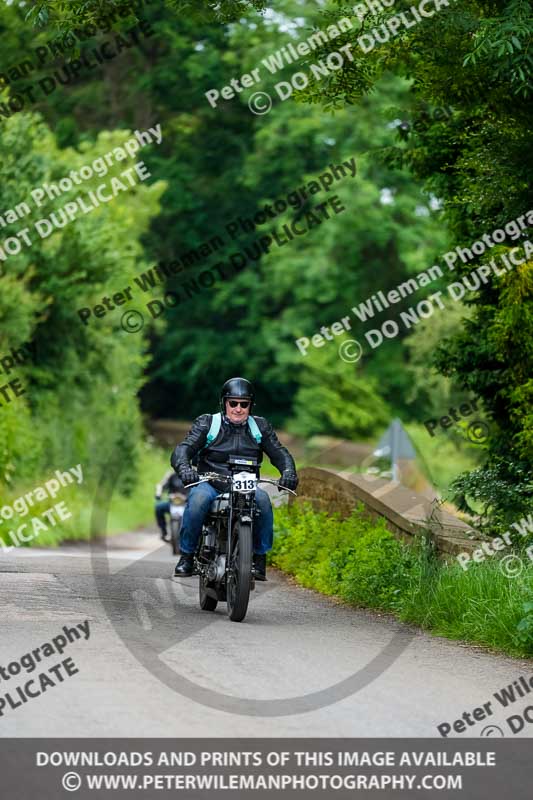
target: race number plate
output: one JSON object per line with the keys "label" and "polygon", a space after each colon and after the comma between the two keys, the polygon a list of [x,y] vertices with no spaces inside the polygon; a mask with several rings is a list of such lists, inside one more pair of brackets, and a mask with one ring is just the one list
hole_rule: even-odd
{"label": "race number plate", "polygon": [[234,491],[248,492],[255,491],[257,484],[257,478],[254,473],[244,472],[240,472],[233,475],[233,487]]}

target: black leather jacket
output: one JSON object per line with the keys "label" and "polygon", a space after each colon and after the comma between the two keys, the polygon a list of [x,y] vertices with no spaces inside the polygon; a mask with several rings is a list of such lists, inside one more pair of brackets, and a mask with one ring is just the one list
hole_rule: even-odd
{"label": "black leather jacket", "polygon": [[[209,447],[205,447],[212,418],[211,414],[204,414],[195,419],[191,429],[183,441],[177,445],[171,457],[171,465],[177,471],[183,466],[188,466],[193,458],[198,454],[198,472],[214,472],[227,475],[231,473],[226,465],[228,456],[232,454],[256,458],[260,465],[264,451],[273,464],[281,473],[286,470],[296,473],[295,463],[287,448],[281,444],[271,424],[263,417],[253,416],[262,435],[262,443],[257,443],[251,434],[247,423],[239,425],[231,423],[223,414],[219,434]],[[216,485],[217,490],[224,489],[224,484]]]}
{"label": "black leather jacket", "polygon": [[189,490],[185,488],[182,481],[174,470],[169,470],[162,479],[156,486],[155,493],[156,497],[161,497],[165,491],[171,494],[179,494],[187,496]]}

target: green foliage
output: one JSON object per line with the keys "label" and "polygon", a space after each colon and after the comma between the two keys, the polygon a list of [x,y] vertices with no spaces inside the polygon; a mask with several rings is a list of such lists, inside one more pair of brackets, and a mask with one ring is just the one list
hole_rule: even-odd
{"label": "green foliage", "polygon": [[464,57],[463,66],[481,64],[485,65],[496,81],[509,80],[514,95],[521,94],[525,99],[533,94],[533,83],[531,77],[533,69],[533,57],[529,52],[533,37],[533,29],[530,3],[526,0],[512,0],[502,9],[500,14],[481,19],[473,41],[473,49]]}
{"label": "green foliage", "polygon": [[[451,486],[452,482],[457,478],[458,474],[476,469],[484,458],[484,448],[480,445],[471,443],[461,431],[459,424],[447,429],[438,428],[432,438],[425,426],[412,423],[405,426],[408,434],[416,449],[419,463],[428,480],[441,496],[451,501],[456,492]],[[445,405],[435,410],[435,417],[440,417],[447,414],[449,405]],[[477,505],[473,508],[460,507],[466,513],[477,514],[478,509]],[[461,402],[465,399],[463,395],[459,400]],[[431,412],[426,418],[430,418]]]}
{"label": "green foliage", "polygon": [[[378,269],[385,263],[390,287],[430,265],[433,249],[442,237],[437,219],[415,215],[425,199],[409,182],[396,185],[393,176],[359,153],[368,147],[373,136],[369,119],[363,127],[351,112],[327,122],[320,114],[286,105],[275,108],[258,129],[237,175],[231,162],[221,177],[206,183],[204,172],[212,168],[204,157],[194,166],[200,191],[207,186],[211,197],[204,200],[211,205],[218,186],[234,180],[245,184],[228,199],[220,196],[211,218],[220,222],[201,229],[199,216],[197,235],[189,224],[180,241],[192,236],[196,245],[209,233],[224,232],[225,224],[236,216],[250,217],[255,211],[307,183],[333,164],[355,156],[358,175],[336,185],[335,191],[347,211],[281,248],[273,246],[271,252],[207,294],[192,299],[167,314],[171,327],[156,354],[157,371],[154,377],[172,387],[178,374],[190,376],[187,384],[180,381],[179,402],[196,414],[210,401],[203,378],[207,368],[217,384],[230,372],[243,372],[255,378],[264,407],[281,418],[304,411],[293,396],[303,382],[306,364],[293,342],[301,336],[308,336],[350,312],[351,305],[364,301],[382,286]],[[387,402],[402,404],[408,378],[402,370],[395,369],[391,349],[397,356],[401,344],[391,341],[388,354],[368,357],[368,374]],[[328,198],[326,194],[308,202],[302,212],[290,211],[256,230],[255,237],[273,232],[282,233],[282,225]],[[219,261],[251,244],[254,238],[241,233],[232,244],[212,258]],[[386,207],[379,199],[382,186],[392,187],[394,203]],[[380,109],[377,104],[367,112],[379,126]],[[200,133],[197,128],[193,134],[211,142],[215,136],[211,130]],[[187,146],[187,160],[198,158],[192,144]],[[352,318],[355,339],[363,326]],[[240,212],[228,210],[237,201]],[[184,252],[185,246],[177,244],[175,252]],[[242,120],[248,132],[252,123]],[[328,342],[329,351],[337,346]],[[365,422],[359,428],[370,428]]]}
{"label": "green foliage", "polygon": [[532,511],[533,481],[526,462],[502,458],[492,458],[488,463],[456,478],[451,484],[454,500],[460,510],[472,515],[480,508],[481,513],[476,523],[476,527],[488,534],[499,535],[505,531],[513,521]]}
{"label": "green foliage", "polygon": [[276,535],[271,557],[272,563],[293,575],[306,587],[314,588],[327,594],[337,595],[349,602],[375,608],[391,609],[397,606],[398,596],[405,585],[412,559],[412,552],[398,541],[387,529],[383,520],[373,520],[364,514],[362,504],[345,520],[322,513],[314,513],[307,507],[280,508],[276,513]]}
{"label": "green foliage", "polygon": [[[391,287],[428,265],[444,239],[439,219],[418,215],[427,200],[413,181],[364,155],[394,139],[394,131],[385,124],[384,108],[406,96],[407,86],[399,80],[383,79],[382,94],[368,101],[363,118],[354,109],[329,119],[320,111],[286,103],[277,105],[268,117],[255,118],[246,107],[247,93],[213,111],[207,103],[204,92],[249,69],[290,39],[282,27],[285,19],[302,16],[301,3],[284,0],[275,19],[250,15],[235,26],[199,26],[196,15],[209,6],[196,3],[190,14],[176,14],[169,8],[142,6],[141,16],[149,18],[158,36],[143,43],[143,52],[129,51],[101,74],[52,95],[43,109],[64,143],[75,144],[108,123],[110,86],[113,90],[113,117],[122,124],[144,124],[144,104],[166,132],[163,144],[148,160],[154,171],[167,177],[171,188],[163,195],[161,212],[144,241],[153,260],[176,258],[216,234],[223,234],[227,247],[213,255],[208,267],[298,215],[292,211],[248,234],[241,231],[233,242],[224,230],[227,223],[241,215],[248,218],[265,204],[316,177],[331,164],[353,156],[357,162],[358,176],[334,187],[348,211],[307,235],[273,251],[213,290],[187,299],[165,315],[168,331],[154,335],[154,359],[149,386],[142,395],[145,406],[151,413],[191,416],[212,406],[216,392],[203,380],[207,371],[216,385],[231,372],[243,372],[256,379],[263,407],[278,422],[291,415],[303,364],[293,340],[316,330],[323,324],[348,313],[351,304],[362,301],[382,286],[379,270],[385,262]],[[401,353],[399,343],[390,342],[388,355],[368,356],[368,377],[379,382],[386,401],[405,408],[406,374],[394,368],[394,357]],[[100,3],[49,3],[50,22],[39,34],[39,45],[56,34],[57,24],[76,25],[99,11]],[[321,24],[320,4],[306,7],[306,25]],[[395,201],[389,205],[381,204],[381,190],[387,186]],[[32,30],[19,27],[13,9],[11,26],[23,38]],[[263,85],[271,92],[278,76],[268,75]],[[167,287],[178,289],[185,279],[181,276]],[[118,90],[127,73],[129,91]],[[225,125],[212,125],[215,115],[221,115]],[[15,62],[18,43],[12,49]]]}
{"label": "green foliage", "polygon": [[[96,485],[90,474],[83,474],[83,484],[71,484],[61,489],[55,500],[48,499],[34,503],[27,516],[17,516],[2,525],[0,536],[6,546],[12,546],[12,541],[8,535],[10,530],[15,531],[31,517],[38,517],[57,502],[63,502],[71,517],[63,521],[55,514],[56,525],[41,519],[49,529],[42,530],[36,538],[26,542],[20,542],[19,547],[56,547],[67,541],[88,541],[92,536],[110,535],[133,530],[142,525],[154,527],[153,488],[168,470],[168,451],[160,449],[145,441],[141,441],[136,448],[136,462],[134,475],[123,466],[123,470],[130,473],[126,494],[120,492],[120,484],[116,487],[110,500],[108,512],[105,518],[105,530],[93,527],[99,518],[95,513]],[[53,476],[53,472],[43,472],[41,478],[35,478],[36,471],[31,480],[19,481],[17,486],[2,492],[2,505],[9,505],[26,492],[31,491]],[[25,535],[31,534],[32,529],[30,524],[24,531]],[[68,463],[68,467],[76,465]]]}
{"label": "green foliage", "polygon": [[385,527],[373,526],[368,525],[367,529],[351,540],[352,544],[346,559],[342,573],[341,596],[349,602],[370,607],[393,608],[397,605],[398,598],[408,574],[410,563],[409,554]]}
{"label": "green foliage", "polygon": [[[492,424],[486,466],[459,484],[459,502],[470,507],[480,505],[491,525],[514,511],[513,481],[520,480],[515,499],[529,503],[533,445],[531,264],[489,282],[467,305],[464,323],[448,311],[377,349],[365,355],[362,372],[347,373],[341,380],[351,399],[358,385],[353,408],[326,389],[312,408],[318,393],[310,370],[293,343],[296,338],[311,335],[378,291],[385,291],[422,270],[455,245],[468,246],[533,206],[528,175],[532,173],[531,126],[531,6],[523,0],[495,3],[482,0],[459,0],[366,54],[354,45],[354,61],[284,103],[275,101],[271,114],[257,118],[246,107],[251,90],[212,110],[204,93],[248,71],[291,39],[290,20],[298,20],[302,33],[350,15],[355,28],[335,41],[335,48],[356,40],[361,26],[353,16],[353,4],[279,0],[275,13],[261,14],[263,2],[167,0],[166,4],[142,4],[138,15],[149,20],[158,34],[76,85],[54,92],[40,108],[63,146],[95,141],[97,130],[110,124],[132,128],[162,122],[164,145],[146,159],[155,174],[164,175],[170,184],[150,229],[141,225],[144,249],[150,261],[175,259],[219,233],[226,243],[198,272],[224,260],[289,219],[290,213],[230,240],[224,226],[236,217],[251,217],[261,206],[307,182],[333,163],[355,156],[358,176],[333,189],[348,210],[308,234],[260,258],[210,292],[188,295],[152,332],[153,362],[142,400],[148,413],[189,417],[214,407],[217,386],[230,374],[243,373],[255,378],[263,412],[279,423],[291,418],[302,431],[372,433],[377,424],[367,413],[374,397],[379,419],[387,408],[405,420],[422,420],[446,398],[466,393],[482,399]],[[51,0],[46,3],[33,0],[28,6],[4,8],[3,58],[16,64],[23,50],[123,5],[116,0]],[[22,263],[17,280],[5,286],[4,323],[25,341],[32,331],[31,317],[45,311],[56,287],[51,283],[40,297],[24,290],[23,277],[33,281],[29,263]],[[432,116],[421,132],[414,130],[426,107],[453,107],[453,115],[445,121]],[[266,77],[260,87],[275,96],[274,84],[295,72],[294,64]],[[413,3],[398,0],[392,9],[363,21],[365,31]],[[297,64],[304,69],[333,49],[330,43]],[[432,367],[437,340],[452,335],[437,356],[438,378]],[[9,141],[17,162],[24,163],[24,147]],[[454,281],[478,264],[455,265]],[[96,346],[94,364],[107,361],[107,349]],[[396,125],[405,116],[413,123],[409,133]],[[360,340],[365,326],[354,321],[353,337]],[[45,441],[54,448],[60,435],[54,430]],[[84,443],[83,423],[70,423]],[[166,288],[181,290],[181,275]],[[107,392],[97,385],[103,406]],[[30,302],[27,316],[17,310]],[[58,410],[42,405],[43,415]]]}
{"label": "green foliage", "polygon": [[[392,167],[406,168],[442,201],[444,217],[454,245],[467,247],[487,233],[526,213],[532,206],[531,182],[527,178],[533,167],[533,153],[530,143],[532,125],[531,78],[533,20],[530,3],[517,0],[496,4],[479,0],[459,0],[452,8],[439,11],[430,21],[421,23],[378,46],[335,74],[327,83],[315,83],[299,96],[301,100],[340,107],[352,102],[363,109],[368,92],[379,87],[379,77],[392,71],[411,80],[411,119],[418,121],[421,105],[454,107],[454,114],[448,122],[432,119],[421,133],[399,134],[397,145],[382,148],[383,159]],[[531,415],[531,376],[533,360],[533,305],[532,264],[523,264],[503,278],[494,278],[469,300],[470,318],[442,345],[434,360],[440,372],[453,380],[455,387],[482,399],[492,421],[485,466],[460,484],[483,501],[483,516],[494,526],[516,509],[500,505],[513,497],[513,480],[521,480],[516,493],[527,506],[532,497],[529,475],[533,467],[533,423]],[[455,281],[494,254],[493,250],[487,258],[456,264]],[[366,31],[383,19],[369,18],[364,21]],[[492,487],[505,482],[508,490],[492,494]],[[339,1],[337,10],[350,14],[349,6]],[[408,5],[400,1],[393,7],[396,13]],[[369,91],[368,74],[373,76]]]}
{"label": "green foliage", "polygon": [[[95,305],[103,296],[122,289],[142,267],[142,248],[139,240],[157,209],[164,184],[138,185],[42,240],[31,224],[65,204],[65,195],[33,209],[31,215],[4,228],[4,236],[13,235],[24,226],[32,230],[32,244],[4,262],[0,303],[0,354],[32,341],[36,348],[35,360],[21,367],[12,375],[20,378],[26,394],[0,409],[0,477],[7,483],[41,474],[51,466],[64,468],[81,461],[86,473],[95,475],[114,458],[121,458],[133,468],[141,429],[136,395],[144,381],[143,370],[147,362],[142,335],[131,336],[120,328],[120,316],[111,314],[84,327],[76,311],[80,308]],[[95,143],[83,142],[78,149],[59,149],[52,133],[36,115],[20,114],[6,120],[0,128],[0,151],[5,154],[0,167],[0,208],[7,209],[28,198],[31,190],[45,182],[51,183],[103,155],[129,138],[127,132],[101,133]],[[93,190],[103,180],[95,176],[82,187]],[[115,165],[106,178],[121,172],[125,166]]]}
{"label": "green foliage", "polygon": [[527,602],[522,605],[522,611],[524,615],[517,625],[517,640],[522,643],[527,652],[533,652],[533,602]]}
{"label": "green foliage", "polygon": [[471,564],[466,573],[456,562],[449,564],[437,560],[430,540],[422,539],[409,546],[398,540],[386,529],[384,520],[370,520],[359,506],[346,520],[311,511],[310,507],[293,506],[276,509],[274,547],[271,554],[272,563],[295,577],[302,585],[342,599],[355,605],[394,611],[404,621],[420,625],[439,635],[478,643],[503,650],[513,655],[526,656],[533,654],[533,564],[526,560],[522,574],[514,578],[506,577],[499,568],[498,560],[494,558],[479,564]]}
{"label": "green foliage", "polygon": [[424,409],[425,419],[443,416],[449,407],[464,403],[467,395],[455,381],[432,368],[436,354],[443,340],[452,336],[461,326],[464,319],[470,317],[470,310],[459,303],[455,303],[442,311],[437,311],[430,319],[422,320],[405,340],[406,353],[408,357],[406,368],[412,379],[408,395],[408,401],[416,403],[417,407]]}
{"label": "green foliage", "polygon": [[533,361],[533,264],[524,264],[500,280],[499,296],[485,292],[474,304],[474,316],[454,338],[443,343],[437,353],[437,361],[442,372],[460,382],[464,388],[477,393],[483,400],[492,427],[485,466],[459,478],[454,485],[457,490],[456,501],[464,510],[469,510],[469,497],[481,504],[482,523],[497,530],[513,519],[533,508],[533,485],[531,478],[533,463],[533,416],[531,412],[533,395],[531,368]]}
{"label": "green foliage", "polygon": [[[153,119],[162,123],[165,142],[148,160],[151,168],[170,182],[159,214],[144,242],[152,260],[174,260],[215,235],[222,235],[225,245],[204,264],[169,282],[167,287],[182,292],[183,301],[165,314],[166,330],[156,329],[153,341],[153,366],[143,400],[145,408],[152,414],[192,416],[214,406],[217,385],[231,373],[243,373],[255,378],[263,409],[278,423],[291,416],[304,364],[293,341],[348,313],[351,305],[364,300],[383,286],[379,270],[385,262],[390,287],[428,266],[446,240],[437,216],[427,210],[427,199],[414,182],[365,154],[394,140],[394,131],[385,124],[384,109],[407,95],[406,83],[385,77],[381,94],[367,101],[364,117],[351,108],[334,118],[326,117],[318,107],[311,109],[288,102],[277,104],[267,117],[256,117],[247,109],[248,91],[212,110],[204,93],[255,67],[268,55],[291,39],[284,30],[284,20],[302,16],[302,3],[283,0],[276,17],[240,16],[240,25],[199,25],[198,15],[209,9],[206,2],[177,15],[170,6],[144,6],[140,15],[149,19],[158,36],[143,42],[143,53],[129,51],[106,71],[104,82],[99,75],[51,96],[44,112],[60,132],[62,142],[73,144],[107,123],[109,87],[113,87],[113,114],[121,124],[144,125],[143,97]],[[336,193],[348,211],[250,264],[238,275],[225,263],[230,279],[197,296],[182,288],[186,281],[274,230]],[[248,233],[241,230],[233,240],[226,231],[226,224],[240,216],[248,218],[265,205],[305,184],[333,164],[354,156],[358,175],[335,186],[335,190],[309,199],[301,211],[292,210]],[[401,345],[391,341],[388,354],[368,357],[368,377],[378,382],[385,401],[404,408],[408,377],[393,366]],[[57,5],[49,36],[60,18],[64,21],[90,11],[90,4],[73,3],[65,10]],[[315,3],[305,7],[305,25],[321,25],[321,6]],[[267,74],[261,86],[271,93],[279,77]],[[395,200],[389,206],[381,203],[381,192],[386,186]],[[128,91],[117,90],[127,73]],[[204,380],[209,372],[213,387]],[[423,206],[429,217],[418,214]]]}
{"label": "green foliage", "polygon": [[13,484],[13,480],[19,478],[20,474],[29,476],[36,473],[44,459],[44,444],[32,418],[31,411],[22,399],[1,408],[0,427],[0,484],[9,487]]}
{"label": "green foliage", "polygon": [[390,417],[390,412],[378,393],[377,380],[366,376],[360,365],[347,363],[339,357],[338,349],[349,337],[340,335],[330,347],[310,348],[306,356],[294,405],[296,410],[294,418],[289,427],[289,431],[305,437],[321,434],[328,434],[349,439],[365,438],[374,434],[385,425]]}
{"label": "green foliage", "polygon": [[[66,2],[62,0],[29,0],[30,7],[26,15],[26,19],[41,27],[52,21],[61,26],[80,24],[90,24],[113,9],[139,4],[141,11],[137,16],[142,16],[142,4],[154,0],[70,0]],[[186,0],[160,0],[177,15],[186,15],[201,23],[228,23],[236,20],[251,8],[261,12],[265,7],[265,0],[206,0],[202,3],[193,3]]]}
{"label": "green foliage", "polygon": [[515,656],[533,656],[533,641],[530,611],[532,594],[533,564],[526,562],[524,571],[518,577],[509,578],[501,572],[497,558],[493,558],[481,564],[473,564],[466,573],[458,564],[443,566],[430,575],[423,575],[415,581],[409,594],[404,598],[400,615],[402,620],[421,625],[445,637],[477,642],[487,646],[502,649]]}

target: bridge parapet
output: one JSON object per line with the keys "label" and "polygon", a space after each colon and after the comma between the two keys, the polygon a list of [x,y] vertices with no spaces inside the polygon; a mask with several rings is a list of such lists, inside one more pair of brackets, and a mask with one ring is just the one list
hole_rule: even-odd
{"label": "bridge parapet", "polygon": [[384,518],[389,530],[406,541],[413,541],[413,537],[429,531],[435,542],[437,551],[443,555],[453,555],[463,551],[470,552],[480,546],[483,540],[480,534],[465,522],[426,497],[411,490],[394,481],[388,481],[373,475],[339,472],[307,466],[299,471],[298,498],[290,497],[290,503],[310,503],[315,510],[330,513],[338,512],[343,519],[349,516],[355,506],[361,501],[370,516]]}

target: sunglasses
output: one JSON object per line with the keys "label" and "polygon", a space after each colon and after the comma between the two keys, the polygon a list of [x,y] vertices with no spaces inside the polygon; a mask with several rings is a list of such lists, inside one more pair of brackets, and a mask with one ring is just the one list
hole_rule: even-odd
{"label": "sunglasses", "polygon": [[247,409],[250,405],[250,401],[246,401],[228,400],[229,405],[231,408],[235,408],[238,406],[242,407],[243,409]]}

